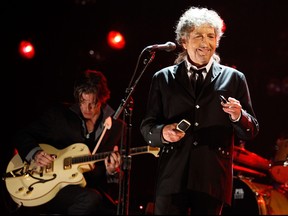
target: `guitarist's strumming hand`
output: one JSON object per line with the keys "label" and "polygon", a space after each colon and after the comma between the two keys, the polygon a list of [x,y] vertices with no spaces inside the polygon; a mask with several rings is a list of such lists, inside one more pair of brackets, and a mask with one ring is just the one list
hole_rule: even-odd
{"label": "guitarist's strumming hand", "polygon": [[113,152],[110,155],[106,157],[104,161],[105,163],[106,170],[109,175],[113,175],[120,172],[121,158],[121,156],[118,150],[118,146],[114,146]]}
{"label": "guitarist's strumming hand", "polygon": [[54,161],[55,157],[55,156],[48,154],[43,151],[37,151],[35,155],[34,154],[34,159],[36,163],[37,166],[41,166],[42,167],[46,166],[50,164]]}

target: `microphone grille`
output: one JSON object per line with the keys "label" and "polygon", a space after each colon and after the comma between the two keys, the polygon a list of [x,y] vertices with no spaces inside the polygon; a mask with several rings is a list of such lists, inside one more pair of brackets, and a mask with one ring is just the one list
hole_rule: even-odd
{"label": "microphone grille", "polygon": [[166,43],[169,47],[166,51],[170,52],[171,51],[175,50],[176,48],[176,44],[174,42],[170,42],[170,41]]}

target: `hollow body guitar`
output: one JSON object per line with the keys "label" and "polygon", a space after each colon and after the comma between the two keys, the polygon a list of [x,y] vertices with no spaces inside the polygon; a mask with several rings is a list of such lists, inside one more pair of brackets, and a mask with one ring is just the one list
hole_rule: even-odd
{"label": "hollow body guitar", "polygon": [[[7,167],[6,172],[5,181],[7,189],[11,197],[17,204],[25,206],[35,206],[43,204],[51,200],[58,192],[62,188],[68,185],[79,185],[85,188],[86,182],[82,173],[90,171],[94,168],[94,163],[104,160],[111,152],[104,152],[91,155],[90,151],[87,145],[82,143],[75,143],[61,150],[55,148],[48,144],[40,144],[41,148],[47,153],[55,155],[56,158],[52,164],[48,167],[40,167],[33,163],[28,164],[27,162],[23,162],[19,154],[14,155]],[[157,157],[160,149],[156,147],[143,146],[141,147],[130,148],[130,155],[134,155],[146,153],[150,153]]]}

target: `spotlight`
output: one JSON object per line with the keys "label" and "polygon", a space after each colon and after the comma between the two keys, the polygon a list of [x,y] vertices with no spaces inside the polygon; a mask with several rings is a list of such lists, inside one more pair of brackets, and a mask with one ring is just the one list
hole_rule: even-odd
{"label": "spotlight", "polygon": [[35,53],[35,49],[32,43],[28,41],[21,41],[19,45],[19,52],[22,57],[26,59],[32,59],[34,57]]}
{"label": "spotlight", "polygon": [[111,48],[116,49],[122,49],[124,48],[126,43],[125,40],[124,36],[121,33],[117,31],[111,31],[108,33],[107,40],[108,44]]}

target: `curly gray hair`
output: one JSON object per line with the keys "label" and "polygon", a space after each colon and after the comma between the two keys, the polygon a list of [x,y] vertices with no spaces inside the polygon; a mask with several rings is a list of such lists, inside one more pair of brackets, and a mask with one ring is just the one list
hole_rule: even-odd
{"label": "curly gray hair", "polygon": [[[194,27],[198,27],[204,24],[207,24],[211,26],[215,29],[217,44],[217,48],[219,45],[220,40],[224,33],[223,29],[224,25],[224,23],[222,19],[216,11],[210,9],[204,8],[195,7],[191,7],[185,11],[177,22],[175,30],[176,36],[176,41],[181,47],[184,41],[184,40],[188,38],[190,33],[196,28]],[[175,62],[175,63],[179,62],[187,55],[186,51],[181,52],[183,53],[179,53],[178,57]],[[220,60],[218,55],[217,57],[215,54],[216,61],[218,59]]]}

